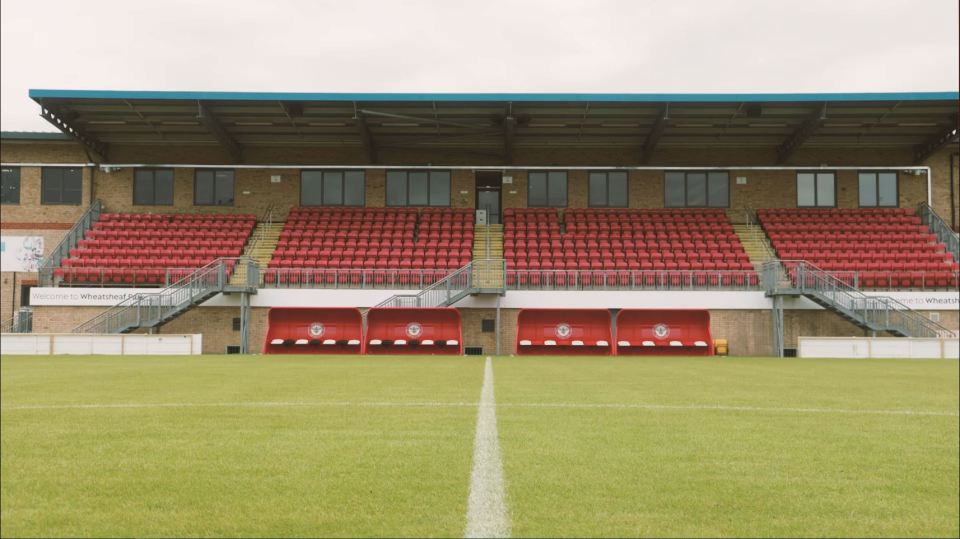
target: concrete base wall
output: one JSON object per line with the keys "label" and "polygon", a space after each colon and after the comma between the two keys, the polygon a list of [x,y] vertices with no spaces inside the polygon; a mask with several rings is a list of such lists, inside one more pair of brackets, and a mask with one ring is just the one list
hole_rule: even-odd
{"label": "concrete base wall", "polygon": [[[711,332],[714,339],[727,339],[730,356],[768,356],[772,354],[772,320],[770,310],[711,310]],[[239,309],[231,307],[202,307],[192,309],[158,329],[153,333],[170,334],[203,333],[203,354],[225,354],[226,346],[240,345],[240,332],[234,329],[233,321],[240,316]],[[846,337],[861,337],[868,336],[864,330],[827,311],[797,310],[784,312],[785,348],[796,348],[799,336]],[[34,331],[40,333],[65,333],[103,311],[103,307],[34,307]],[[482,309],[460,309],[464,346],[482,346],[484,354],[492,355],[497,353],[497,333],[482,331],[483,320],[496,320],[496,308]],[[507,355],[513,354],[519,309],[500,309],[500,354]],[[265,336],[268,308],[251,308],[249,347],[251,352],[260,353]],[[941,325],[955,331],[960,330],[960,314],[956,311],[923,311],[924,314],[939,313]]]}

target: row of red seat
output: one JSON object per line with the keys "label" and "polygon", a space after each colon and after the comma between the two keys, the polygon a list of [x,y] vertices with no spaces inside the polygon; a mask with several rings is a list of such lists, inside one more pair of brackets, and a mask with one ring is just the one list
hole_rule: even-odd
{"label": "row of red seat", "polygon": [[78,241],[78,248],[84,249],[115,248],[135,248],[179,249],[189,247],[214,248],[219,247],[242,248],[245,242],[244,238],[232,239],[223,239],[219,238],[215,240],[205,239],[200,240],[179,238],[172,239],[168,238],[154,239],[127,238],[119,239],[86,239]]}
{"label": "row of red seat", "polygon": [[505,251],[504,255],[506,260],[537,259],[543,260],[574,259],[640,259],[717,260],[749,261],[749,257],[744,253],[715,252],[707,251],[674,251],[664,250],[642,251],[618,251],[614,252],[595,250],[578,251],[565,251],[558,253],[554,251]]}
{"label": "row of red seat", "polygon": [[279,284],[284,285],[317,286],[333,287],[342,286],[375,286],[388,287],[392,286],[422,288],[430,285],[446,276],[450,271],[443,269],[438,270],[418,269],[285,269],[274,268],[263,270],[263,282],[268,285]]}
{"label": "row of red seat", "polygon": [[469,258],[472,254],[470,249],[427,249],[420,247],[416,248],[359,250],[307,249],[291,249],[277,250],[274,254],[282,258],[324,258],[343,257],[354,258],[358,252],[372,258],[382,258],[386,257],[395,258],[434,258],[439,257],[444,258],[450,256],[465,257]]}
{"label": "row of red seat", "polygon": [[849,251],[824,251],[812,253],[804,250],[793,250],[781,249],[780,254],[782,259],[791,260],[806,260],[813,262],[820,260],[846,261],[851,260],[865,260],[881,262],[885,261],[893,263],[898,261],[903,262],[917,262],[932,263],[940,265],[952,263],[952,258],[949,254],[929,252],[925,250],[876,251],[865,252]]}
{"label": "row of red seat", "polygon": [[754,270],[719,270],[715,272],[659,269],[653,270],[605,270],[582,271],[526,271],[522,270],[506,271],[506,286],[539,287],[553,288],[568,287],[637,288],[668,288],[675,289],[720,286],[744,288],[758,287],[759,283],[759,276]]}
{"label": "row of red seat", "polygon": [[[170,249],[152,248],[123,248],[96,248],[90,249],[78,248],[69,250],[71,258],[92,258],[96,257],[105,258],[138,257],[153,257],[166,256],[170,253]],[[210,256],[215,258],[235,256],[236,249],[227,247],[213,248],[190,246],[177,249],[176,255],[182,257],[197,257],[204,258]]]}
{"label": "row of red seat", "polygon": [[369,258],[319,259],[314,258],[304,259],[291,259],[273,260],[268,264],[268,268],[322,268],[389,269],[393,268],[456,269],[464,266],[469,263],[470,258],[453,258],[418,259],[396,258],[387,258],[373,259]]}
{"label": "row of red seat", "polygon": [[507,269],[523,270],[528,269],[626,269],[649,270],[752,270],[754,266],[748,261],[732,261],[721,259],[710,261],[701,260],[639,259],[590,259],[543,260],[529,259],[511,260],[507,259]]}
{"label": "row of red seat", "polygon": [[168,214],[162,213],[102,213],[97,221],[99,223],[122,222],[179,222],[184,221],[188,222],[197,221],[224,221],[228,222],[233,221],[256,221],[256,216],[249,214],[196,214],[172,213]]}

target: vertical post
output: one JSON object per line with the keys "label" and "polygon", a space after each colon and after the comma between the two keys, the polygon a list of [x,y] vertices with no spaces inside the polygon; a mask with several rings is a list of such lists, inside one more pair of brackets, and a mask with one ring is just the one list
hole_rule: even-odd
{"label": "vertical post", "polygon": [[501,296],[498,295],[496,302],[495,327],[496,355],[502,355],[501,352]]}
{"label": "vertical post", "polygon": [[249,305],[250,301],[248,292],[242,291],[240,299],[240,353],[245,354],[249,353],[248,339],[249,329]]}
{"label": "vertical post", "polygon": [[773,340],[773,355],[776,357],[783,357],[784,353],[784,327],[782,297],[780,294],[773,296],[773,307],[771,312],[772,316]]}

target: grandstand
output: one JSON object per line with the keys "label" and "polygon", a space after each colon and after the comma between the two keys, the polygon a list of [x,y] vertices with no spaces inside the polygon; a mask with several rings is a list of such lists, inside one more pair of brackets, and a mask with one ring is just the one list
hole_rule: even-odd
{"label": "grandstand", "polygon": [[2,282],[4,331],[203,333],[203,352],[429,354],[714,355],[785,355],[795,351],[799,337],[887,335],[933,337],[959,330],[957,291],[960,269],[956,93],[844,94],[292,94],[31,90],[30,95],[58,133],[3,132],[3,242],[25,252],[41,244],[42,264],[28,265],[29,255],[5,255]]}

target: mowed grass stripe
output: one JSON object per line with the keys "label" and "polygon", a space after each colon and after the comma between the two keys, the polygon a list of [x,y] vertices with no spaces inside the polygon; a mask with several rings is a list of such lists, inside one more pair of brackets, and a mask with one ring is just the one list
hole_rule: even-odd
{"label": "mowed grass stripe", "polygon": [[[501,360],[496,364],[499,426],[514,534],[520,536],[955,536],[960,532],[958,485],[960,467],[960,425],[957,420],[957,362],[933,361],[828,362],[796,360],[657,358],[651,359],[547,358],[528,361]],[[787,409],[933,411],[939,415],[838,413],[781,413]],[[635,413],[620,403],[657,402],[659,413]],[[687,408],[689,402],[715,402],[720,406]]]}
{"label": "mowed grass stripe", "polygon": [[[3,536],[457,536],[463,531],[476,409],[472,407],[395,406],[387,407],[224,407],[218,406],[150,407],[165,396],[226,399],[289,396],[296,398],[341,397],[411,403],[428,398],[473,402],[482,381],[482,363],[470,358],[360,361],[342,358],[194,358],[192,362],[176,358],[79,359],[47,365],[44,357],[21,361],[5,357],[0,360],[3,370],[2,444],[0,457]],[[147,407],[65,410],[7,408],[25,400],[32,403],[90,400],[130,402],[138,390]],[[131,365],[143,367],[151,376],[146,377]],[[111,379],[110,390],[97,380]],[[42,384],[45,374],[51,377],[49,387]]]}
{"label": "mowed grass stripe", "polygon": [[114,403],[106,404],[88,403],[45,405],[7,405],[3,408],[10,411],[23,410],[64,410],[154,408],[227,407],[364,407],[368,408],[387,407],[468,407],[483,406],[491,408],[501,407],[536,408],[583,408],[657,411],[658,410],[685,410],[796,413],[822,413],[925,416],[960,417],[960,412],[920,410],[879,410],[857,409],[815,408],[789,408],[742,406],[731,406],[707,404],[670,405],[653,403],[527,403],[486,404],[465,402],[380,402],[350,401],[324,401],[320,402],[249,402],[197,403]]}

